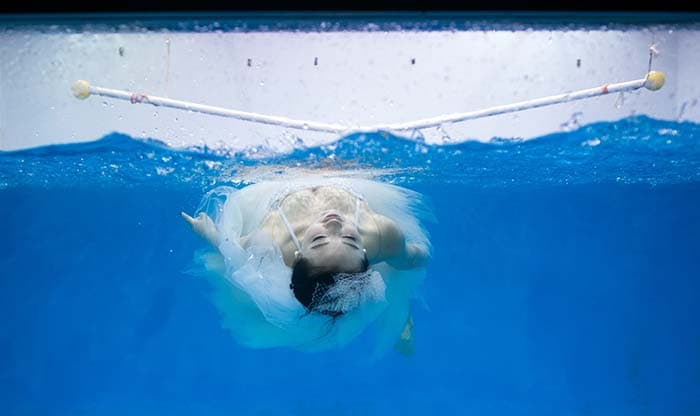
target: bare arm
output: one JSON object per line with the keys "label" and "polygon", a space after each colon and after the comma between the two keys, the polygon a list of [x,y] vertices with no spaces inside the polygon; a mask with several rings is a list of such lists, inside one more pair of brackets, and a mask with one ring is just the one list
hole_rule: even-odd
{"label": "bare arm", "polygon": [[429,253],[428,248],[420,244],[410,243],[406,243],[404,234],[395,222],[383,215],[373,215],[378,230],[377,241],[377,249],[373,260],[378,261],[385,261],[393,267],[397,269],[409,269],[423,267],[429,259]]}
{"label": "bare arm", "polygon": [[[219,246],[224,240],[213,221],[207,214],[201,212],[195,217],[190,216],[184,212],[181,212],[181,216],[191,225],[194,232],[205,240],[215,248],[218,248]],[[242,247],[246,247],[249,239],[247,235],[240,238],[239,243]]]}

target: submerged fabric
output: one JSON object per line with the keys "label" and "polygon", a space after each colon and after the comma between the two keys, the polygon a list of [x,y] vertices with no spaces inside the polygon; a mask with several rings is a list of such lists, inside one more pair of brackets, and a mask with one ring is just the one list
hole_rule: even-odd
{"label": "submerged fabric", "polygon": [[[289,347],[305,350],[320,350],[343,346],[372,325],[376,339],[375,354],[380,355],[387,351],[399,337],[409,314],[409,304],[425,274],[424,268],[398,271],[384,262],[370,266],[372,271],[362,283],[366,289],[352,297],[352,301],[360,305],[337,317],[308,312],[297,300],[290,289],[291,269],[284,264],[280,249],[267,235],[259,231],[259,227],[271,210],[275,209],[283,198],[293,192],[315,186],[332,186],[344,189],[364,199],[371,210],[394,220],[404,232],[407,242],[422,245],[430,249],[428,236],[420,221],[433,218],[421,195],[413,191],[389,184],[357,178],[308,176],[284,181],[270,181],[253,184],[239,190],[229,187],[217,187],[204,196],[197,213],[205,212],[213,219],[224,240],[216,250],[204,250],[197,253],[198,273],[206,277],[213,287],[212,298],[222,317],[223,324],[241,344],[254,348]],[[356,285],[344,285],[331,292],[337,299],[338,291],[358,289]],[[250,235],[247,250],[241,247],[238,242],[243,235]]]}

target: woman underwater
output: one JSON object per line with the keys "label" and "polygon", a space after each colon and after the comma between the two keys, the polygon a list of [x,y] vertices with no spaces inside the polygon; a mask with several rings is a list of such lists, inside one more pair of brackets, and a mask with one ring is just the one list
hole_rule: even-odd
{"label": "woman underwater", "polygon": [[286,346],[309,350],[319,350],[344,345],[369,327],[375,327],[377,338],[376,354],[381,354],[393,345],[399,352],[410,353],[412,349],[410,301],[424,276],[431,249],[427,233],[418,218],[433,219],[421,195],[405,188],[366,179],[308,175],[300,178],[255,183],[239,190],[229,187],[216,187],[204,197],[194,217],[181,213],[195,232],[208,241],[215,250],[198,254],[198,262],[214,288],[213,299],[222,316],[224,324],[242,344],[256,348]]}

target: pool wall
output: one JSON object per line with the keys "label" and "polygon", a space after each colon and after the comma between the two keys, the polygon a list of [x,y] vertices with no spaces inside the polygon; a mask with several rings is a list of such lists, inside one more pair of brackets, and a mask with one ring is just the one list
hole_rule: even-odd
{"label": "pool wall", "polygon": [[651,68],[665,72],[667,83],[659,92],[640,90],[459,123],[420,131],[428,144],[473,139],[485,141],[495,137],[526,139],[598,121],[615,120],[640,113],[659,119],[700,122],[700,88],[696,69],[700,64],[700,30],[663,25],[625,29],[533,29],[417,30],[381,30],[323,31],[208,31],[136,30],[132,28],[84,29],[58,25],[39,31],[28,25],[0,30],[0,91],[0,150],[12,150],[49,144],[96,140],[113,131],[161,140],[173,146],[204,145],[237,149],[259,145],[286,152],[301,143],[315,145],[334,140],[337,135],[290,129],[96,97],[81,101],[72,96],[70,87],[75,80],[86,79],[93,85],[126,90],[240,110],[314,121],[361,125],[407,121],[444,114],[468,111],[644,77],[647,71],[650,44],[658,50]]}

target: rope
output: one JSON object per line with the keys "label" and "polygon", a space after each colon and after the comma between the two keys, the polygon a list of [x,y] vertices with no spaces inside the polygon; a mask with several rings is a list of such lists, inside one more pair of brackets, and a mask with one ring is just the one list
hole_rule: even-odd
{"label": "rope", "polygon": [[[631,91],[644,87],[652,91],[660,89],[666,80],[662,72],[650,71],[644,78],[620,83],[607,84],[597,87],[556,95],[468,112],[450,114],[401,123],[394,123],[365,126],[353,126],[292,119],[285,117],[261,114],[236,110],[148,95],[90,85],[87,81],[80,80],[72,85],[73,94],[78,98],[85,99],[91,95],[96,95],[129,101],[133,104],[148,104],[237,119],[247,121],[296,129],[335,133],[341,133],[384,130],[393,131],[401,131],[416,130],[469,120],[530,109],[618,92]],[[654,49],[650,47],[650,63]]]}

